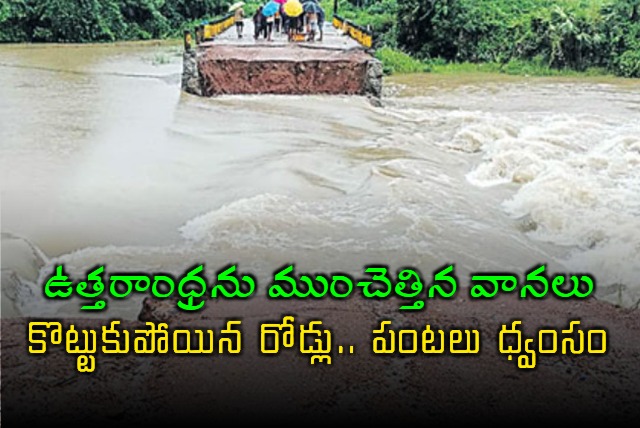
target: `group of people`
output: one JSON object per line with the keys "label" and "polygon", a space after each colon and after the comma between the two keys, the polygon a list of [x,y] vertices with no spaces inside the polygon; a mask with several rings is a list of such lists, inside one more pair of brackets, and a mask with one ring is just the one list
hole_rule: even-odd
{"label": "group of people", "polygon": [[[325,19],[325,14],[323,9],[319,6],[312,11],[302,13],[301,15],[295,17],[287,16],[284,9],[284,5],[282,3],[279,9],[274,15],[268,16],[264,16],[263,11],[264,5],[258,8],[252,18],[254,25],[254,39],[257,40],[261,37],[268,41],[272,41],[272,36],[274,32],[287,35],[289,41],[292,41],[296,35],[304,34],[307,41],[314,41],[319,34],[318,42],[323,40],[323,27]],[[235,10],[234,19],[236,26],[238,38],[243,38],[244,23],[245,13],[241,7]],[[306,0],[315,2],[315,0]]]}

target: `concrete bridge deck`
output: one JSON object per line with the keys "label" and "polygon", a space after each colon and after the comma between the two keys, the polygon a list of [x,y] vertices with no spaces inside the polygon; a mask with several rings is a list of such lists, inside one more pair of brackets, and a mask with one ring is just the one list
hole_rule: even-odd
{"label": "concrete bridge deck", "polygon": [[316,41],[312,42],[288,42],[287,35],[283,33],[272,32],[272,41],[268,41],[261,37],[257,40],[253,39],[254,31],[254,25],[252,19],[244,19],[244,34],[243,38],[238,38],[235,27],[232,27],[223,33],[219,35],[212,41],[201,43],[199,46],[204,48],[217,45],[248,46],[262,47],[269,46],[289,46],[294,45],[308,47],[316,47],[328,49],[338,49],[342,50],[359,49],[364,49],[359,43],[347,36],[340,34],[336,28],[328,21],[324,22],[323,29],[323,41],[318,41],[319,36],[316,34]]}
{"label": "concrete bridge deck", "polygon": [[200,43],[195,49],[185,52],[185,64],[183,78],[183,90],[202,96],[212,96],[225,94],[338,94],[380,96],[381,88],[382,68],[379,62],[362,46],[350,37],[341,34],[328,22],[323,23],[323,41],[289,42],[286,34],[273,31],[271,42],[262,38],[254,39],[254,28],[252,20],[245,19],[243,37],[239,39],[234,25],[210,41]]}

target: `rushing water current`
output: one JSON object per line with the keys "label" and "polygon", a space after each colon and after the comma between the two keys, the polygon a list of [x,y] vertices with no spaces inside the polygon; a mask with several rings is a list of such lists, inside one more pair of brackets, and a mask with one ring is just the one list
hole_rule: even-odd
{"label": "rushing water current", "polygon": [[[359,97],[305,97],[241,96],[204,99],[180,93],[181,56],[179,47],[171,44],[125,44],[92,46],[0,46],[0,159],[3,315],[80,315],[78,301],[59,303],[43,299],[42,280],[60,262],[75,279],[97,264],[105,264],[109,272],[136,271],[182,273],[196,263],[205,263],[210,274],[230,263],[238,263],[241,271],[256,273],[262,294],[276,268],[295,261],[297,271],[361,273],[365,264],[388,264],[394,269],[414,265],[428,279],[442,265],[454,262],[461,284],[467,284],[470,271],[523,273],[539,263],[548,263],[550,272],[589,272],[597,278],[597,296],[617,304],[636,307],[640,298],[640,82],[629,80],[547,79],[485,75],[409,76],[387,80],[384,106],[378,109]],[[136,317],[141,300],[110,302],[109,316]]]}

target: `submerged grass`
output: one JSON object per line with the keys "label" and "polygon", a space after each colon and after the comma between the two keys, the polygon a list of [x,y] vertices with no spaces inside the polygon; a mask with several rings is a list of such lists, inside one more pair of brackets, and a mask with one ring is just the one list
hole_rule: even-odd
{"label": "submerged grass", "polygon": [[520,76],[574,77],[587,76],[609,76],[614,75],[604,67],[590,67],[583,71],[567,68],[553,68],[539,59],[527,60],[512,60],[506,63],[488,62],[449,62],[440,58],[425,61],[421,61],[400,50],[387,47],[384,47],[376,51],[376,58],[382,61],[385,74],[390,75],[422,73],[451,74],[486,73]]}
{"label": "submerged grass", "polygon": [[432,73],[448,74],[478,72],[497,73],[519,76],[568,76],[572,77],[587,76],[608,76],[613,74],[604,68],[591,67],[583,71],[579,71],[567,68],[558,69],[536,63],[532,61],[519,60],[515,60],[505,64],[493,63],[448,63],[432,64],[430,70]]}
{"label": "submerged grass", "polygon": [[386,47],[376,50],[376,58],[382,62],[385,74],[405,73],[416,73],[430,71],[430,66],[429,64],[414,58],[407,54],[399,50]]}

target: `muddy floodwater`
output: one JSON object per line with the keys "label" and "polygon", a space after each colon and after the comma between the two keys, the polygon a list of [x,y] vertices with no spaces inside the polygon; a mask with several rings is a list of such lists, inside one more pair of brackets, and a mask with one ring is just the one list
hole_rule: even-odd
{"label": "muddy floodwater", "polygon": [[[275,269],[294,262],[298,271],[350,273],[357,276],[365,264],[417,267],[427,279],[439,267],[453,262],[461,283],[468,283],[469,272],[523,272],[543,262],[554,272],[589,272],[597,278],[597,296],[615,303],[636,307],[640,298],[640,81],[608,78],[552,79],[481,74],[404,76],[386,79],[383,106],[379,108],[358,97],[239,96],[204,99],[180,93],[181,47],[173,42],[78,46],[0,45],[0,167],[2,250],[2,315],[78,315],[78,301],[53,302],[42,299],[42,277],[62,262],[71,274],[78,275],[101,263],[111,271],[182,272],[197,263],[205,263],[211,273],[231,263],[257,275],[262,293]],[[109,315],[136,318],[141,299],[111,303]]]}

